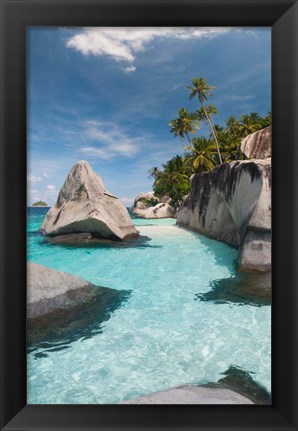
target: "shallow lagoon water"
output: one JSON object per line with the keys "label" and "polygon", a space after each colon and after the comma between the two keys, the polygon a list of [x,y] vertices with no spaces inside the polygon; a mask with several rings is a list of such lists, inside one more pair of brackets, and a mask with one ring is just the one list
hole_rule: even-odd
{"label": "shallow lagoon water", "polygon": [[130,292],[127,299],[111,313],[109,319],[99,323],[101,330],[88,338],[82,337],[68,344],[61,350],[42,345],[28,355],[28,404],[86,404],[90,403],[99,404],[118,403],[132,398],[186,383],[205,383],[217,381],[231,365],[242,368],[270,392],[271,386],[271,347],[270,306],[258,307],[233,303],[218,304],[196,300],[198,294],[208,292],[213,281],[234,276],[237,250],[219,242],[175,226],[175,219],[149,220],[133,219],[141,235],[140,240],[127,246],[120,245],[80,248],[48,244],[38,231],[47,209],[30,209],[28,220],[28,260],[83,277],[96,285]]}

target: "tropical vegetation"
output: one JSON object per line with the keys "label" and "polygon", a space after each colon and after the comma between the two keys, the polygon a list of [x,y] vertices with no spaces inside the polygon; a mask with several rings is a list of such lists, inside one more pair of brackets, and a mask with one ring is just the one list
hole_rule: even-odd
{"label": "tropical vegetation", "polygon": [[[209,85],[206,78],[193,78],[190,86],[186,87],[190,92],[189,99],[198,98],[199,108],[192,112],[183,107],[178,110],[178,117],[169,122],[170,131],[175,137],[179,137],[183,146],[184,153],[176,156],[164,163],[161,169],[155,166],[149,170],[149,178],[153,179],[153,190],[156,196],[160,197],[166,195],[171,197],[173,203],[180,202],[184,195],[188,194],[190,189],[190,176],[195,173],[202,173],[212,169],[219,164],[241,159],[240,146],[241,142],[246,136],[271,124],[271,113],[263,117],[255,112],[242,115],[238,118],[231,116],[227,118],[224,126],[216,124],[213,117],[218,114],[216,107],[211,104],[207,104],[209,97],[213,97],[214,86]],[[207,136],[197,136],[197,132],[201,129],[202,124],[206,126],[208,131]]]}

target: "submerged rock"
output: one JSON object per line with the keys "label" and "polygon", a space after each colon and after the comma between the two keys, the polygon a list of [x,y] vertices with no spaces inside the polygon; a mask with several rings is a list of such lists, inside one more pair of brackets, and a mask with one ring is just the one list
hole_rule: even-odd
{"label": "submerged rock", "polygon": [[88,162],[84,161],[79,161],[71,169],[59,193],[56,204],[49,210],[41,226],[41,232],[46,235],[56,236],[61,234],[82,233],[88,233],[95,237],[104,238],[114,240],[124,240],[138,237],[138,232],[133,225],[127,210],[118,198],[106,190],[101,179],[92,169]]}
{"label": "submerged rock", "polygon": [[134,215],[138,217],[149,219],[160,218],[170,218],[174,215],[175,209],[170,205],[171,199],[169,196],[165,196],[160,199],[155,196],[153,192],[149,192],[145,193],[139,193],[135,199],[131,210]]}
{"label": "submerged rock", "polygon": [[221,373],[224,377],[220,379],[214,384],[205,385],[211,387],[211,386],[216,387],[227,388],[236,392],[251,399],[255,404],[262,405],[271,405],[272,401],[270,393],[260,384],[254,381],[251,375],[254,372],[248,372],[235,365],[231,365],[225,372]]}
{"label": "submerged rock", "polygon": [[38,347],[42,347],[45,351],[60,350],[68,347],[69,343],[82,338],[89,338],[100,332],[102,323],[110,318],[112,312],[123,304],[129,296],[131,292],[98,287],[79,277],[32,263],[28,263],[27,304],[27,321],[28,347],[29,351],[33,351]]}
{"label": "submerged rock", "polygon": [[242,141],[240,146],[240,150],[243,155],[250,159],[263,159],[271,157],[272,135],[272,127],[270,126],[249,135],[244,139]]}
{"label": "submerged rock", "polygon": [[197,294],[195,298],[204,301],[211,301],[219,304],[232,302],[241,305],[247,304],[257,306],[267,306],[271,305],[271,273],[257,273],[239,272],[236,277],[217,280],[213,281],[211,284],[212,289],[208,292]]}
{"label": "submerged rock", "polygon": [[89,233],[73,233],[71,234],[64,234],[53,237],[49,236],[45,238],[47,242],[53,244],[72,245],[72,244],[77,246],[84,245],[88,243],[92,240],[92,235]]}
{"label": "submerged rock", "polygon": [[68,309],[83,303],[102,293],[101,289],[83,279],[64,272],[54,270],[45,266],[33,263],[28,263],[27,292],[27,318],[33,319],[50,313],[54,311]]}
{"label": "submerged rock", "polygon": [[253,160],[237,161],[220,165],[211,171],[194,175],[191,184],[191,191],[177,215],[177,225],[190,228],[211,237],[239,247],[240,249],[239,268],[247,270],[270,271],[271,265],[271,158],[260,160]]}

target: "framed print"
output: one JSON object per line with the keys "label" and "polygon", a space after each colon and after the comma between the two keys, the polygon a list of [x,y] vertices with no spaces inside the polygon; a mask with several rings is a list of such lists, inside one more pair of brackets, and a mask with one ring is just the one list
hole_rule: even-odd
{"label": "framed print", "polygon": [[[3,1],[1,5],[2,100],[1,120],[1,430],[66,429],[297,429],[297,252],[297,1],[177,2],[131,1]],[[272,315],[271,311],[271,186],[272,192]]]}

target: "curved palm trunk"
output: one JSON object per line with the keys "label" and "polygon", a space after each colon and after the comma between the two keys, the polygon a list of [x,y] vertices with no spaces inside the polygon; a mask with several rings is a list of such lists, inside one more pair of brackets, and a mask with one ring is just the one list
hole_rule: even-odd
{"label": "curved palm trunk", "polygon": [[185,132],[186,135],[188,139],[190,145],[192,145],[188,132]]}
{"label": "curved palm trunk", "polygon": [[222,160],[221,154],[220,154],[218,138],[214,127],[211,122],[206,110],[204,106],[203,105],[203,110],[206,118],[209,125],[209,127],[214,138],[216,143],[217,151],[220,163],[221,164],[223,163]]}
{"label": "curved palm trunk", "polygon": [[171,183],[172,181],[172,186],[174,190],[175,195],[178,196],[178,193],[173,181],[172,179]]}
{"label": "curved palm trunk", "polygon": [[209,117],[215,133],[218,140],[219,141],[217,132],[215,126],[214,122],[212,117],[211,116]]}

